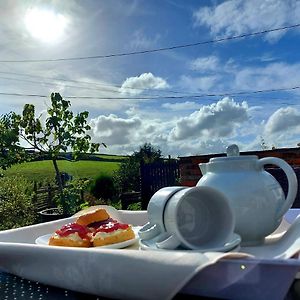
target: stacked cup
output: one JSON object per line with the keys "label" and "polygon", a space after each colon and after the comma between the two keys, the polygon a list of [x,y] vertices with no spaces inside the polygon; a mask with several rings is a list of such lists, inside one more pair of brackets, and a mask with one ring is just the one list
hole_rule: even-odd
{"label": "stacked cup", "polygon": [[239,236],[233,232],[235,224],[233,212],[225,195],[218,191],[210,187],[203,186],[195,187],[187,187],[178,186],[174,187],[166,187],[161,189],[154,194],[150,200],[147,209],[149,221],[139,231],[141,249],[183,249],[196,250],[204,252],[209,251],[228,251],[238,246],[241,240]]}

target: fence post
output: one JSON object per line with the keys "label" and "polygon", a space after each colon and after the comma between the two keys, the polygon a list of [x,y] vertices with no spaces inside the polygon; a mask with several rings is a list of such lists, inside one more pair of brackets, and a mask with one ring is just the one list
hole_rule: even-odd
{"label": "fence post", "polygon": [[49,206],[51,206],[52,200],[52,189],[50,184],[48,184],[47,190],[48,194],[48,198],[47,201]]}
{"label": "fence post", "polygon": [[33,203],[36,203],[37,201],[37,183],[38,182],[34,181],[33,190]]}

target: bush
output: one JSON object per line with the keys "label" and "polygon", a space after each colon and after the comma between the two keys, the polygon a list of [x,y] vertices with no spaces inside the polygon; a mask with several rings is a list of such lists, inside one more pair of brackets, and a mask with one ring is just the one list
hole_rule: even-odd
{"label": "bush", "polygon": [[116,190],[113,178],[111,176],[107,175],[101,174],[91,183],[89,190],[92,195],[98,199],[102,199],[108,201],[113,200],[116,195]]}
{"label": "bush", "polygon": [[76,179],[78,180],[74,180],[70,181],[68,186],[64,187],[62,196],[59,194],[55,195],[53,199],[57,206],[57,207],[61,209],[64,214],[68,215],[72,215],[79,211],[80,210],[89,206],[89,203],[85,201],[84,196],[84,192],[87,187],[89,183],[89,180],[83,179]]}
{"label": "bush", "polygon": [[134,152],[130,157],[122,162],[119,169],[115,172],[114,177],[120,193],[135,191],[140,191],[141,180],[140,173],[140,163],[147,164],[157,162],[162,160],[161,154],[161,150],[151,145],[151,143],[146,143],[140,147],[139,151]]}
{"label": "bush", "polygon": [[115,172],[114,177],[116,184],[117,182],[118,189],[120,193],[135,191],[139,191],[140,189],[140,162],[133,156],[132,156],[122,163],[121,164],[119,169]]}
{"label": "bush", "polygon": [[27,180],[23,177],[17,176],[7,177],[0,178],[0,230],[16,228],[29,225],[34,224],[36,220],[36,216],[32,200],[33,192],[33,188],[32,183]]}

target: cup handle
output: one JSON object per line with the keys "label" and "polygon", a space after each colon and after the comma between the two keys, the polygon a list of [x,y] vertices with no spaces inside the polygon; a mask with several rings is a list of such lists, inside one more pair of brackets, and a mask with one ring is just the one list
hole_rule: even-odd
{"label": "cup handle", "polygon": [[164,240],[157,242],[156,243],[157,248],[164,249],[174,249],[178,247],[181,244],[179,240],[173,235],[167,235],[167,236]]}
{"label": "cup handle", "polygon": [[140,239],[144,240],[148,240],[153,238],[161,233],[161,231],[158,225],[156,224],[152,224],[149,222],[148,222],[140,229],[138,233],[140,238]]}

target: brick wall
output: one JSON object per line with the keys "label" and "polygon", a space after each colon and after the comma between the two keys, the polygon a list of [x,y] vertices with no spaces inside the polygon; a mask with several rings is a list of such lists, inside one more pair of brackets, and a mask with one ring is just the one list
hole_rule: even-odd
{"label": "brick wall", "polygon": [[[226,156],[225,152],[220,154],[215,154],[195,156],[179,157],[180,179],[182,185],[189,186],[195,186],[202,175],[198,165],[201,163],[208,163],[210,158]],[[292,166],[300,166],[300,148],[282,148],[280,149],[269,150],[261,151],[257,151],[241,152],[240,155],[256,155],[260,158],[267,157],[276,157],[280,158],[284,160]]]}
{"label": "brick wall", "polygon": [[[208,163],[210,158],[226,156],[226,153],[216,154],[196,156],[182,157],[179,158],[180,177],[180,181],[181,185],[188,186],[195,186],[199,180],[202,176],[201,172],[199,168],[199,163]],[[300,187],[299,189],[300,181],[300,148],[284,148],[280,149],[261,151],[241,152],[240,155],[256,155],[260,158],[267,157],[277,157],[282,159],[292,166],[297,176],[298,182],[298,194],[295,201],[293,207],[300,207]],[[285,193],[286,193],[287,189],[287,182],[286,177],[284,173],[281,169],[270,166],[267,169],[280,183]]]}

